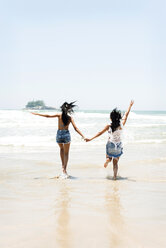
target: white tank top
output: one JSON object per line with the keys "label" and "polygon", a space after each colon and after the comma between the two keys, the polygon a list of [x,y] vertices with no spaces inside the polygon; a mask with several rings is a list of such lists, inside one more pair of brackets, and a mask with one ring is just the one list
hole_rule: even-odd
{"label": "white tank top", "polygon": [[120,126],[122,129],[118,129],[113,132],[112,131],[111,127],[109,127],[108,134],[108,141],[113,143],[116,144],[122,142],[122,137],[123,125],[121,124]]}

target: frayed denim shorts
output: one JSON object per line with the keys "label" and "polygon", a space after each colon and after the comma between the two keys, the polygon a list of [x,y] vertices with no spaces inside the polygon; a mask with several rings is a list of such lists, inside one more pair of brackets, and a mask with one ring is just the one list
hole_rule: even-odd
{"label": "frayed denim shorts", "polygon": [[121,141],[120,143],[113,144],[115,143],[109,142],[107,142],[106,147],[106,151],[107,157],[111,158],[111,157],[115,158],[120,157],[123,153],[123,149]]}
{"label": "frayed denim shorts", "polygon": [[63,144],[70,143],[71,142],[71,138],[69,130],[58,130],[57,133],[56,138],[56,142],[59,143],[65,143]]}

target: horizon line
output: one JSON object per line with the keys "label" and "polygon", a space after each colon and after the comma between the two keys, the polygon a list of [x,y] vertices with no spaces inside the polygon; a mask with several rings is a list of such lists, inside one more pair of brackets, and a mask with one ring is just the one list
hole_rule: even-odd
{"label": "horizon line", "polygon": [[[82,111],[110,111],[110,109],[79,109],[75,110],[75,112]],[[137,109],[130,111],[132,112],[136,111],[140,111],[155,112],[166,112],[166,110],[151,110],[147,109],[145,110],[141,109],[143,110],[138,109],[136,110]],[[29,109],[21,108],[0,108],[0,110],[27,110]],[[45,109],[47,110],[33,109],[31,110],[44,111],[54,111],[59,110],[57,111],[61,110],[57,108],[58,109],[52,110],[51,109],[49,110]],[[126,110],[121,110],[124,111]]]}

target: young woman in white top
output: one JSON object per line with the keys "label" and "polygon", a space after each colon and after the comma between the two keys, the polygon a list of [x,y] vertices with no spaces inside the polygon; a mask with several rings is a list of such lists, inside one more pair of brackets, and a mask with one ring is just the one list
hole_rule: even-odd
{"label": "young woman in white top", "polygon": [[124,126],[126,122],[130,111],[132,106],[134,103],[134,101],[131,101],[128,109],[122,118],[121,112],[119,110],[115,109],[110,113],[111,124],[106,126],[105,128],[96,135],[90,139],[85,139],[86,141],[87,142],[92,140],[98,137],[107,131],[108,131],[109,136],[108,137],[108,141],[106,145],[106,162],[104,163],[104,167],[107,168],[109,161],[110,163],[113,158],[113,163],[114,179],[115,181],[117,177],[118,167],[118,162],[120,157],[123,153],[123,149],[121,137],[122,135],[123,126]]}

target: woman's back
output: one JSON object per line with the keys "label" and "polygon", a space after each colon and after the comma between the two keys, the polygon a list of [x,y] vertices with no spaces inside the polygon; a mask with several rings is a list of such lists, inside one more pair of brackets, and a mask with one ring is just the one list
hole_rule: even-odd
{"label": "woman's back", "polygon": [[68,130],[70,122],[71,122],[71,117],[69,116],[68,115],[69,119],[69,120],[67,124],[65,125],[62,118],[62,114],[60,114],[58,118],[58,129],[61,130]]}
{"label": "woman's back", "polygon": [[123,131],[122,125],[120,126],[113,132],[112,133],[111,125],[108,131],[109,136],[108,137],[108,141],[114,143],[114,144],[122,142],[122,129]]}

